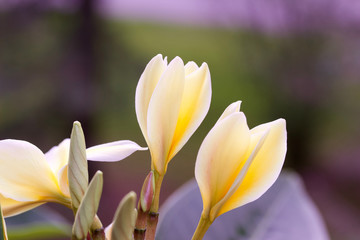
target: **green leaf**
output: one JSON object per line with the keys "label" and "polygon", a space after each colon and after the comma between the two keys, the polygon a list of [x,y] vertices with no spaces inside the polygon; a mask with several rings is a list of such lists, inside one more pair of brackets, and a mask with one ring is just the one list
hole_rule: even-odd
{"label": "green leaf", "polygon": [[0,222],[1,220],[0,225],[0,240],[5,240],[9,239],[7,237],[6,226],[2,211],[1,206],[0,204]]}
{"label": "green leaf", "polygon": [[88,188],[79,206],[78,210],[76,214],[75,219],[72,230],[72,234],[78,239],[84,239],[87,235],[94,220],[94,218],[98,209],[99,204],[102,192],[103,184],[103,174],[101,171],[97,171],[90,183]]}
{"label": "green leaf", "polygon": [[112,225],[111,240],[133,240],[133,234],[135,226],[137,215],[137,211],[135,207],[136,203],[136,193],[132,191],[126,195],[121,201],[116,211]]}
{"label": "green leaf", "polygon": [[69,156],[68,171],[68,176],[69,186],[73,209],[75,213],[78,208],[86,190],[88,186],[88,167],[86,155],[86,148],[84,135],[80,122],[75,121],[73,125],[71,136]]}
{"label": "green leaf", "polygon": [[52,239],[69,239],[71,231],[71,226],[65,218],[61,215],[48,207],[43,205],[35,209],[26,212],[16,216],[10,217],[6,219],[7,229],[9,239],[14,240],[29,240]]}
{"label": "green leaf", "polygon": [[[290,239],[295,240],[328,240],[329,236],[319,213],[306,192],[299,176],[294,173],[284,172],[267,192],[257,200],[229,212],[218,217],[210,227],[202,240],[215,240],[219,239],[228,240],[258,240],[267,239],[286,240]],[[173,194],[166,202],[160,210],[160,216],[156,240],[163,240],[168,239],[175,240],[191,239],[196,227],[202,211],[202,201],[200,192],[195,180],[192,180]]]}

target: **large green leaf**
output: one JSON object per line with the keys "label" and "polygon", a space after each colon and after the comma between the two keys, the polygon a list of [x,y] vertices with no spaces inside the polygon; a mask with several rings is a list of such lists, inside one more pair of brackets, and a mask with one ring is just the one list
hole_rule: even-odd
{"label": "large green leaf", "polygon": [[[318,211],[305,191],[300,178],[294,173],[283,173],[269,190],[262,197],[255,201],[239,208],[224,214],[217,218],[211,226],[205,235],[204,240],[265,240],[325,240],[329,239],[328,235]],[[160,210],[160,217],[156,239],[159,240],[178,240],[191,239],[196,227],[202,211],[202,203],[201,194],[194,179],[177,191],[169,198]]]}

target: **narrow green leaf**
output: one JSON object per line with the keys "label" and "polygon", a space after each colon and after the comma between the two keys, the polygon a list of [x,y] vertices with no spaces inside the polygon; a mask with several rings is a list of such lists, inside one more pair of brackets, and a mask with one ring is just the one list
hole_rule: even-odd
{"label": "narrow green leaf", "polygon": [[69,233],[71,230],[67,224],[61,224],[57,225],[42,223],[36,223],[34,224],[28,225],[11,228],[9,228],[8,235],[9,239],[14,240],[25,240],[56,239],[69,239],[70,235]]}
{"label": "narrow green leaf", "polygon": [[116,211],[112,225],[111,240],[133,240],[133,234],[136,220],[137,216],[137,212],[135,207],[136,203],[136,193],[132,191],[125,196],[121,201]]}
{"label": "narrow green leaf", "polygon": [[75,121],[73,125],[71,136],[70,149],[69,154],[68,173],[68,177],[71,199],[74,212],[76,212],[78,208],[86,190],[88,185],[88,167],[86,155],[86,148],[84,135],[80,122]]}
{"label": "narrow green leaf", "polygon": [[103,184],[103,174],[101,171],[97,171],[90,183],[88,188],[79,206],[78,210],[76,214],[75,219],[73,226],[72,231],[73,236],[77,239],[84,239],[87,235],[90,229],[91,224],[92,224],[98,208],[102,192]]}
{"label": "narrow green leaf", "polygon": [[1,206],[0,204],[0,222],[1,220],[0,227],[0,240],[5,240],[9,239],[7,237],[6,226],[2,211]]}

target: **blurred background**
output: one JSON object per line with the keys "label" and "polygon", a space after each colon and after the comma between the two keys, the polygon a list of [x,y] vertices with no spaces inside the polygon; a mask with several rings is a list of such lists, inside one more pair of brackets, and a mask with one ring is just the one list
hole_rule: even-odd
{"label": "blurred background", "polygon": [[[203,123],[183,149],[170,163],[162,191],[162,202],[177,188],[194,176],[194,168],[197,151],[203,139],[225,108],[234,101],[243,100],[242,109],[247,116],[250,127],[282,117],[287,120],[288,138],[288,152],[284,167],[297,171],[302,176],[307,190],[322,214],[332,239],[357,239],[360,234],[360,143],[360,2],[355,0],[309,0],[301,1],[271,0],[244,1],[226,0],[222,1],[206,0],[193,1],[139,0],[48,0],[0,0],[0,139],[12,138],[26,140],[36,145],[45,152],[69,136],[73,121],[78,119],[83,125],[88,146],[116,140],[129,139],[142,145],[146,145],[137,122],[135,112],[135,89],[139,78],[149,60],[159,52],[170,59],[179,56],[185,61],[207,62],[211,70],[213,92],[211,107]],[[131,190],[138,192],[150,167],[150,157],[148,152],[139,152],[122,161],[115,163],[90,163],[91,176],[98,168],[104,172],[105,187],[99,214],[106,226],[110,223],[114,212],[122,196]]]}

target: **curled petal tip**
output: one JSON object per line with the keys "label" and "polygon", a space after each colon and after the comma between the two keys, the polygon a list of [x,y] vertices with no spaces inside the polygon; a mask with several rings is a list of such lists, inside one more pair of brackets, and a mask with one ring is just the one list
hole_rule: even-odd
{"label": "curled petal tip", "polygon": [[180,65],[180,63],[183,67],[184,65],[183,61],[180,57],[176,56],[170,63],[171,64],[175,64]]}
{"label": "curled petal tip", "polygon": [[237,111],[240,111],[240,108],[242,101],[240,100],[237,101],[233,103],[237,106]]}
{"label": "curled petal tip", "polygon": [[81,123],[78,121],[74,121],[73,124],[74,128],[75,126],[80,127],[81,127]]}
{"label": "curled petal tip", "polygon": [[233,103],[229,105],[227,109],[228,109],[233,112],[240,112],[240,109],[242,101],[238,100],[239,101],[233,102]]}
{"label": "curled petal tip", "polygon": [[205,69],[209,70],[208,64],[205,62],[204,61],[200,67],[201,68],[207,68]]}
{"label": "curled petal tip", "polygon": [[279,122],[277,123],[281,124],[285,126],[286,124],[286,120],[282,118],[275,120],[275,122]]}

